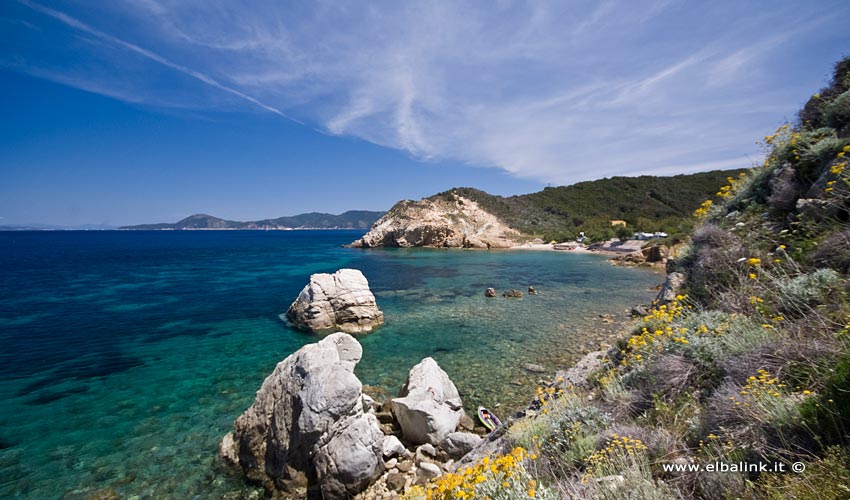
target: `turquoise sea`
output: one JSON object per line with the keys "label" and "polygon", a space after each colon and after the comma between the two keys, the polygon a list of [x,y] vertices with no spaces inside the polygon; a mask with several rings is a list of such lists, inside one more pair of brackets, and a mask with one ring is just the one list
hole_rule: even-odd
{"label": "turquoise sea", "polygon": [[[662,276],[646,270],[613,267],[601,256],[538,251],[474,251],[411,249],[359,250],[340,247],[362,235],[355,231],[228,232],[6,232],[0,238],[0,499],[85,499],[108,494],[130,499],[240,498],[251,490],[217,461],[217,445],[277,362],[317,337],[291,330],[279,318],[313,274],[349,267],[364,271],[386,317],[386,326],[360,339],[365,353],[355,372],[373,395],[387,397],[397,393],[410,367],[427,355],[435,358],[457,385],[468,409],[484,404],[506,415],[527,403],[540,379],[550,377],[525,371],[522,363],[537,363],[552,371],[600,343],[598,314],[615,312],[650,299]],[[541,294],[520,299],[484,298],[485,287],[526,289],[533,284]]]}

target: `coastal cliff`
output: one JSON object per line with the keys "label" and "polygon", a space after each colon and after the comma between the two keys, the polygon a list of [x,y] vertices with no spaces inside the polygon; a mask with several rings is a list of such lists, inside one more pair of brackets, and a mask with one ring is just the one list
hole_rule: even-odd
{"label": "coastal cliff", "polygon": [[398,203],[375,223],[369,232],[350,246],[359,248],[388,247],[500,248],[509,248],[525,240],[521,233],[507,225],[497,217],[480,207],[479,203],[458,195],[452,195],[438,198],[428,198],[417,201],[405,200]]}
{"label": "coastal cliff", "polygon": [[369,233],[349,246],[365,248],[386,247],[505,248],[536,239],[561,241],[572,240],[584,232],[590,242],[599,242],[628,236],[639,231],[663,231],[669,233],[672,239],[684,238],[694,225],[691,214],[698,206],[699,201],[715,193],[729,176],[737,176],[742,170],[730,170],[671,176],[615,177],[557,187],[548,187],[539,192],[507,197],[498,196],[468,187],[459,187],[416,201],[406,200],[399,202],[373,225]]}

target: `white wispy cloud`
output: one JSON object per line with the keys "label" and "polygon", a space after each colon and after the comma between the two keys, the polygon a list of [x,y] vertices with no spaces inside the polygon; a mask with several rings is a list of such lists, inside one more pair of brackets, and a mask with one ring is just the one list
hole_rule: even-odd
{"label": "white wispy cloud", "polygon": [[[756,137],[795,111],[812,79],[790,79],[777,66],[778,54],[794,44],[818,44],[829,28],[841,26],[839,11],[850,15],[850,7],[837,1],[811,6],[782,1],[768,9],[731,2],[682,3],[654,0],[464,3],[450,1],[367,3],[321,1],[298,6],[271,1],[123,0],[102,9],[56,8],[19,0],[31,9],[113,49],[92,50],[90,57],[117,68],[115,76],[33,59],[4,65],[124,100],[200,108],[250,106],[309,124],[329,134],[353,136],[428,160],[448,159],[486,167],[497,167],[519,176],[557,184],[612,175],[682,172],[749,165]],[[165,89],[131,64],[136,57],[189,78]],[[191,81],[208,89],[202,97],[191,93]],[[108,21],[120,20],[121,32]]]}
{"label": "white wispy cloud", "polygon": [[[51,8],[25,0],[17,0],[22,4],[30,8],[53,18],[68,26],[125,49],[161,65],[189,76],[203,83],[248,102],[274,114],[300,122],[288,116],[280,110],[234,88],[223,84],[211,77],[201,72],[174,62],[158,54],[95,28],[69,15]],[[87,82],[80,81],[79,86],[87,90],[98,91],[99,87],[94,86]],[[75,80],[67,80],[62,83],[73,83]],[[109,95],[108,90],[100,91]],[[120,94],[110,94],[116,96]]]}

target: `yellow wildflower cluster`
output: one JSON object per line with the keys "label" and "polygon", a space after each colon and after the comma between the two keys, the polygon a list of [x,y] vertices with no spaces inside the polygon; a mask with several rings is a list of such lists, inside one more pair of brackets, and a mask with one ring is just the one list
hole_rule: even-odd
{"label": "yellow wildflower cluster", "polygon": [[643,327],[639,334],[631,336],[627,343],[628,350],[619,364],[623,366],[628,366],[643,361],[643,355],[654,350],[662,350],[664,345],[668,339],[681,344],[688,344],[689,342],[686,336],[688,329],[684,327],[678,327],[674,329],[672,326],[668,325],[650,331],[647,327]]}
{"label": "yellow wildflower cluster", "polygon": [[493,484],[500,488],[505,489],[513,487],[516,481],[521,481],[529,497],[535,497],[537,485],[535,480],[528,478],[522,461],[530,457],[523,448],[517,447],[506,455],[500,455],[493,459],[485,457],[474,466],[465,468],[457,473],[443,475],[427,486],[424,499],[429,500],[469,499],[478,496],[480,486],[486,483]]}
{"label": "yellow wildflower cluster", "polygon": [[[830,173],[834,175],[839,176],[843,173],[847,165],[847,161],[842,161],[837,163],[830,168]],[[836,160],[842,160],[849,151],[850,153],[850,145],[848,145],[843,147],[841,151],[836,155]],[[824,191],[828,193],[834,190],[834,185],[836,182],[835,180],[831,180],[826,183],[827,185]],[[845,184],[847,181],[845,178]]]}
{"label": "yellow wildflower cluster", "polygon": [[766,145],[770,146],[774,144],[778,140],[784,139],[787,135],[790,129],[790,124],[784,124],[777,129],[772,135],[765,136],[764,140]]}
{"label": "yellow wildflower cluster", "polygon": [[762,369],[757,370],[758,376],[753,375],[748,378],[746,384],[740,392],[741,396],[753,396],[757,397],[764,394],[767,394],[774,397],[779,397],[780,393],[775,389],[784,387],[784,384],[778,384],[778,377],[771,377],[769,371]]}
{"label": "yellow wildflower cluster", "polygon": [[[536,398],[540,403],[543,408],[544,406],[543,412],[548,414],[548,409],[544,408],[548,405],[548,401],[553,398],[556,398],[563,394],[563,390],[561,388],[551,387],[545,388],[538,386],[536,390]],[[563,382],[563,378],[559,378],[560,381]]]}
{"label": "yellow wildflower cluster", "polygon": [[[675,319],[682,316],[687,307],[681,303],[688,297],[684,295],[678,295],[675,300],[667,304],[660,305],[652,309],[644,319],[647,326],[642,327],[641,331],[628,339],[624,356],[620,363],[621,366],[628,366],[642,361],[645,354],[654,351],[662,350],[667,340],[687,345],[689,342],[686,336],[689,331],[686,327],[676,327],[672,325]],[[708,333],[706,325],[701,325],[695,332],[700,334]]]}
{"label": "yellow wildflower cluster", "polygon": [[708,455],[716,458],[717,452],[722,451],[725,455],[740,448],[734,445],[732,438],[727,436],[724,441],[724,438],[715,434],[711,433],[706,436],[709,441],[701,440],[699,442],[699,451],[703,453],[707,453]]}
{"label": "yellow wildflower cluster", "polygon": [[[747,260],[747,264],[752,267],[757,268],[761,265],[761,259],[759,258],[752,257]],[[752,269],[748,274],[749,279],[757,279],[757,274],[754,272],[758,269]]]}
{"label": "yellow wildflower cluster", "polygon": [[737,179],[732,177],[727,177],[728,184],[721,187],[720,189],[715,195],[724,199],[728,198],[735,193],[737,189],[746,176],[747,173],[741,172]]}
{"label": "yellow wildflower cluster", "polygon": [[778,398],[782,395],[779,389],[784,388],[785,384],[780,384],[777,377],[772,377],[768,371],[763,369],[758,369],[757,375],[753,375],[748,378],[746,383],[739,393],[742,398],[741,400],[734,396],[729,397],[730,401],[734,402],[735,406],[740,406],[749,407],[751,403],[766,397]]}
{"label": "yellow wildflower cluster", "polygon": [[700,206],[700,207],[695,210],[693,215],[698,218],[704,218],[708,213],[713,203],[712,200],[705,200]]}
{"label": "yellow wildflower cluster", "polygon": [[658,305],[650,310],[648,315],[643,318],[645,323],[672,323],[676,318],[681,317],[686,308],[686,306],[682,303],[687,299],[687,295],[677,295],[674,300],[667,304]]}
{"label": "yellow wildflower cluster", "polygon": [[587,458],[585,472],[582,481],[586,482],[599,473],[605,474],[608,468],[621,469],[635,463],[637,455],[648,449],[640,439],[635,439],[623,436],[622,438],[616,434],[612,434],[605,448],[596,451]]}

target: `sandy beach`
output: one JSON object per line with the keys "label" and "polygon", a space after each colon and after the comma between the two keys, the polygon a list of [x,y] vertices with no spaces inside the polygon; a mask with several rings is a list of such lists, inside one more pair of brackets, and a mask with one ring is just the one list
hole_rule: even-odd
{"label": "sandy beach", "polygon": [[546,243],[540,244],[527,243],[510,247],[511,250],[522,250],[545,251],[553,251],[567,254],[574,253],[590,253],[611,256],[621,255],[625,252],[617,252],[619,251],[593,249],[577,244],[573,250],[563,250],[555,249],[553,244]]}

